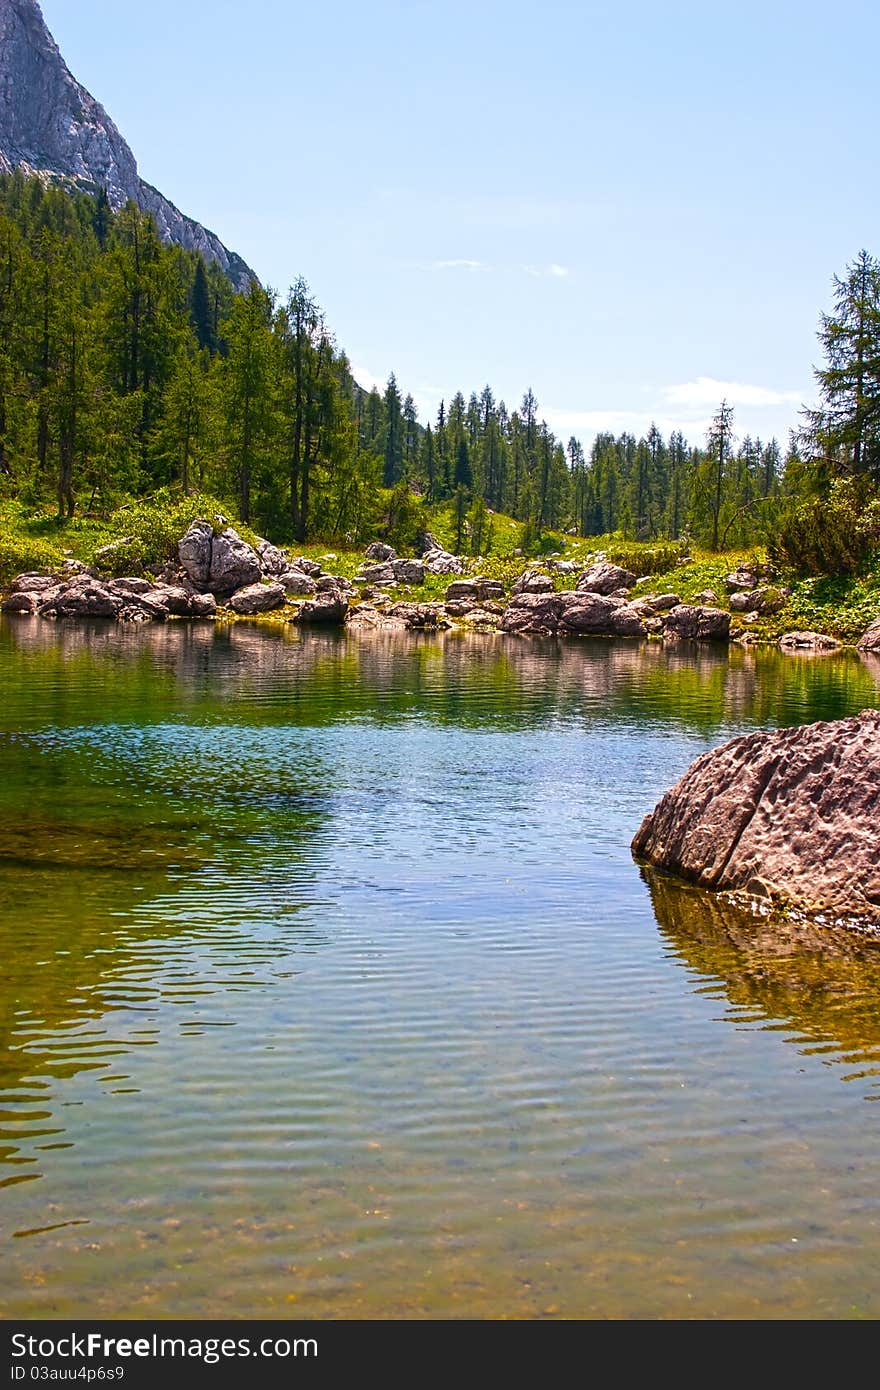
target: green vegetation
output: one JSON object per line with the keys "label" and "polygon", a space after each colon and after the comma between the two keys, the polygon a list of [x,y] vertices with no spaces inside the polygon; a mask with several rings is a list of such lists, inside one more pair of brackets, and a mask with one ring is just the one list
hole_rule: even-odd
{"label": "green vegetation", "polygon": [[[255,283],[238,296],[216,266],[159,239],[152,221],[132,204],[112,215],[104,199],[71,194],[18,172],[0,177],[0,580],[19,569],[50,569],[68,554],[90,561],[100,546],[130,538],[108,564],[153,570],[172,555],[176,539],[195,515],[224,516],[281,544],[355,557],[376,536],[407,552],[425,528],[484,571],[508,579],[528,556],[582,556],[602,548],[610,559],[684,592],[716,587],[742,550],[765,550],[793,591],[785,612],[806,616],[830,602],[838,630],[848,634],[875,600],[880,535],[880,263],[863,251],[835,282],[834,312],[822,317],[819,335],[826,363],[816,374],[821,401],[783,455],[777,442],[736,438],[731,406],[722,401],[703,446],[651,428],[644,438],[600,433],[587,456],[578,439],[556,440],[531,389],[512,410],[490,388],[441,403],[436,419],[425,425],[392,374],[383,393],[358,386],[303,278],[282,298]],[[686,553],[715,555],[681,571]]]}

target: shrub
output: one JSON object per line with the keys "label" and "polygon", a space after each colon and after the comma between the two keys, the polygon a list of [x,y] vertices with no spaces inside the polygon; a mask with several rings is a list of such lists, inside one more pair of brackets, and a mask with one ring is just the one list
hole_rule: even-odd
{"label": "shrub", "polygon": [[802,575],[853,575],[863,571],[880,548],[880,495],[866,478],[843,478],[835,481],[825,494],[794,504],[780,516],[768,541],[768,552],[772,560]]}

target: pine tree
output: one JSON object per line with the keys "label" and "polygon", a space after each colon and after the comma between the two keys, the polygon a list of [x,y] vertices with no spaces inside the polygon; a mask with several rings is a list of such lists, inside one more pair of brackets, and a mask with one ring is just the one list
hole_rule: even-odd
{"label": "pine tree", "polygon": [[841,474],[868,475],[880,480],[880,262],[863,249],[847,268],[844,277],[834,277],[834,312],[822,315],[819,337],[827,364],[814,373],[823,399],[820,408],[808,411],[804,438],[810,453],[816,462],[819,481]]}

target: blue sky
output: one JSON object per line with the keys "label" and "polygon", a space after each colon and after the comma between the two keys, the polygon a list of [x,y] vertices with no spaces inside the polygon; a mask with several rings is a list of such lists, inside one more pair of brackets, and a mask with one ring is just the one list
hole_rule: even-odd
{"label": "blue sky", "polygon": [[75,75],[102,101],[134,149],[142,175],[244,256],[264,281],[282,292],[303,273],[363,384],[383,383],[392,369],[429,419],[441,397],[490,385],[512,408],[530,385],[554,430],[589,441],[597,429],[680,428],[696,444],[723,394],[734,403],[736,432],[785,439],[802,402],[813,398],[819,314],[831,304],[831,280],[862,247],[880,254],[878,152],[880,5],[853,0],[819,3],[582,3],[471,2],[298,4],[277,0],[152,0],[148,7],[105,0],[42,0],[43,13]]}

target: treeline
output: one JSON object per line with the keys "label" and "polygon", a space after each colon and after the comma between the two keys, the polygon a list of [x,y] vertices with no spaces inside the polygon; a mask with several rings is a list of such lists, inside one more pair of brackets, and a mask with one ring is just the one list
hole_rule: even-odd
{"label": "treeline", "polygon": [[422,519],[419,502],[449,504],[457,521],[457,546],[478,552],[492,545],[491,512],[502,512],[522,523],[522,544],[529,549],[547,529],[651,539],[686,535],[715,549],[766,539],[799,499],[823,492],[841,475],[875,478],[880,466],[880,273],[866,252],[837,283],[836,311],[822,320],[827,372],[817,374],[823,400],[783,458],[777,442],[735,437],[732,409],[722,401],[706,440],[693,446],[678,431],[665,439],[654,425],[645,436],[599,434],[587,455],[577,439],[556,439],[530,390],[512,410],[491,389],[443,402],[434,421],[420,423],[413,400],[391,376],[384,391],[360,389],[302,278],[282,298],[254,282],[246,294],[236,295],[222,273],[195,254],[161,243],[152,221],[132,204],[114,215],[103,196],[74,195],[18,173],[0,178],[0,492],[36,509],[53,500],[61,517],[82,510],[108,510],[125,497],[146,495],[171,484],[206,490],[234,504],[241,518],[280,541],[316,538],[354,543],[383,527],[394,533]]}

